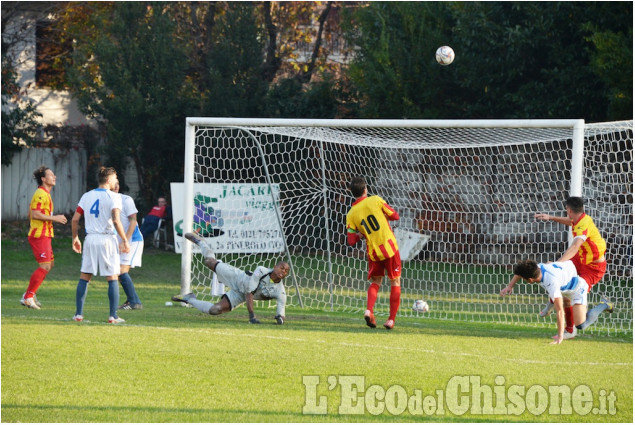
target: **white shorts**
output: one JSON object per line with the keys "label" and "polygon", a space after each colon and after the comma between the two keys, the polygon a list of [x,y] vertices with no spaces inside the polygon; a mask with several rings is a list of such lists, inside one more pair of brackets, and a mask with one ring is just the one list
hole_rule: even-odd
{"label": "white shorts", "polygon": [[100,276],[112,276],[119,275],[120,271],[120,259],[116,235],[96,234],[88,234],[85,239],[82,254],[82,259],[81,272],[94,275],[97,275],[99,270]]}
{"label": "white shorts", "polygon": [[216,266],[214,270],[218,278],[219,282],[229,287],[233,290],[242,293],[247,292],[251,278],[252,277],[248,275],[243,271],[237,268],[222,262],[219,262]]}
{"label": "white shorts", "polygon": [[127,253],[120,253],[120,264],[123,265],[130,266],[131,268],[140,267],[142,266],[142,257],[144,246],[144,241],[130,242],[130,251]]}
{"label": "white shorts", "polygon": [[219,282],[231,288],[230,291],[225,294],[229,300],[232,310],[234,309],[246,301],[246,297],[245,293],[248,287],[251,277],[241,270],[225,263],[219,262],[215,268],[215,272]]}
{"label": "white shorts", "polygon": [[569,298],[571,302],[571,305],[575,305],[579,304],[584,305],[588,304],[587,296],[588,297],[589,286],[587,282],[582,278],[578,276],[578,285],[573,290],[569,291],[563,292],[563,296]]}
{"label": "white shorts", "polygon": [[230,303],[230,309],[233,310],[242,304],[246,301],[246,295],[233,289],[223,295],[227,297]]}

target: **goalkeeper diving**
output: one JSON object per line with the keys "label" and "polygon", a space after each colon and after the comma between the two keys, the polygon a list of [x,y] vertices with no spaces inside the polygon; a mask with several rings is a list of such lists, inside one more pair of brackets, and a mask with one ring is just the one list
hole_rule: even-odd
{"label": "goalkeeper diving", "polygon": [[218,303],[214,304],[196,299],[196,295],[192,293],[173,296],[172,301],[188,303],[202,312],[212,315],[217,315],[228,312],[245,303],[249,314],[249,322],[253,324],[261,323],[255,316],[253,305],[253,300],[269,300],[276,299],[277,303],[275,320],[277,324],[282,325],[285,319],[285,311],[286,297],[285,288],[282,281],[288,274],[290,270],[289,264],[283,260],[279,262],[271,269],[259,265],[252,273],[246,272],[217,260],[214,256],[210,248],[200,236],[194,233],[185,233],[185,238],[199,246],[203,255],[205,265],[215,272],[220,282],[230,287],[230,291],[223,295]]}

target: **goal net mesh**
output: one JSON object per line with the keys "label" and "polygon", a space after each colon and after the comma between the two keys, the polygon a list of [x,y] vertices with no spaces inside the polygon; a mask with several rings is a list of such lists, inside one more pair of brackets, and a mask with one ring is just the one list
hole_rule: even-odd
{"label": "goal net mesh", "polygon": [[[403,261],[400,316],[554,326],[554,315],[542,319],[538,315],[548,298],[539,285],[518,284],[513,295],[503,298],[498,293],[510,280],[514,263],[528,257],[541,262],[555,261],[568,247],[570,227],[534,219],[535,212],[564,216],[564,202],[571,188],[572,128],[416,128],[288,126],[195,126],[194,171],[196,224],[220,260],[249,272],[259,265],[273,267],[278,260],[290,261],[292,270],[285,282],[289,305],[340,311],[362,312],[366,309],[367,269],[365,242],[352,247],[346,244],[345,217],[353,201],[347,185],[352,175],[365,176],[370,194],[379,195],[398,211],[400,219],[393,223]],[[602,314],[597,324],[585,332],[624,332],[632,330],[633,157],[632,123],[628,122],[585,125],[583,192],[587,211],[607,241],[608,273],[589,295],[590,305],[598,302],[601,293],[616,300],[615,314]],[[212,274],[195,247],[191,259],[191,289],[202,298],[214,298],[211,291]],[[376,315],[388,315],[390,289],[384,280],[375,306]],[[222,208],[214,207],[215,197],[203,197],[195,188],[212,184],[227,201]],[[417,298],[428,302],[431,311],[422,315],[411,308]]]}

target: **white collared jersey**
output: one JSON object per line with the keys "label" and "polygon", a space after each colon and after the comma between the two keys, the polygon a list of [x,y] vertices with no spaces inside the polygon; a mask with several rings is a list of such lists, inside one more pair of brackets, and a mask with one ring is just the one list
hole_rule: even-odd
{"label": "white collared jersey", "polygon": [[[259,265],[252,273],[247,273],[237,268],[220,261],[214,269],[219,281],[231,288],[230,292],[227,294],[232,304],[232,308],[236,307],[245,300],[244,296],[248,293],[252,293],[255,300],[267,300],[276,299],[277,303],[276,308],[276,314],[285,316],[286,296],[285,288],[283,282],[275,283],[271,281],[270,275],[273,270]],[[233,291],[240,295],[234,298]]]}
{"label": "white collared jersey", "polygon": [[[122,201],[122,207],[120,215],[120,219],[125,233],[127,233],[128,229],[130,225],[130,221],[129,216],[139,213],[133,199],[129,196],[124,194],[120,194]],[[136,242],[143,241],[143,237],[141,233],[138,224],[137,225],[133,233],[131,242]],[[120,238],[118,237],[119,241],[121,242]]]}
{"label": "white collared jersey", "polygon": [[86,234],[104,234],[115,235],[115,230],[112,218],[112,210],[116,208],[122,210],[122,200],[119,194],[106,189],[98,188],[85,193],[79,201],[77,211],[84,216]]}
{"label": "white collared jersey", "polygon": [[275,283],[270,279],[270,275],[273,270],[262,266],[258,266],[251,276],[250,288],[255,282],[255,288],[252,292],[255,300],[267,300],[276,299],[276,315],[285,316],[286,296],[285,288],[282,282]]}
{"label": "white collared jersey", "polygon": [[584,286],[586,292],[586,285],[583,279],[578,276],[576,268],[572,261],[565,261],[546,264],[538,264],[542,274],[542,279],[539,284],[548,291],[550,299],[566,297],[571,298]]}

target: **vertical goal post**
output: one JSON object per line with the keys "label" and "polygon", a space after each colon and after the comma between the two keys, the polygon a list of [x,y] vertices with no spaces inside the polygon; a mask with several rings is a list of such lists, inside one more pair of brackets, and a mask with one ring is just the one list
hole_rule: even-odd
{"label": "vertical goal post", "polygon": [[[253,119],[191,117],[186,119],[182,225],[176,238],[195,228],[200,202],[195,212],[195,196],[205,198],[209,240],[220,259],[249,272],[258,265],[273,266],[275,261],[288,260],[292,271],[286,283],[290,304],[330,310],[361,311],[365,308],[366,280],[365,243],[352,248],[345,246],[345,215],[353,200],[345,186],[352,175],[365,175],[369,183],[369,192],[387,200],[402,216],[395,226],[395,233],[411,239],[407,245],[413,248],[404,264],[403,293],[400,315],[421,316],[410,309],[412,300],[424,298],[432,308],[425,316],[446,319],[488,321],[546,326],[553,321],[536,318],[546,298],[540,291],[528,286],[505,300],[496,294],[510,278],[512,264],[528,255],[541,262],[554,261],[570,243],[570,228],[533,220],[535,211],[564,216],[564,199],[567,195],[589,197],[603,183],[589,183],[589,172],[594,176],[606,169],[601,158],[595,170],[585,156],[585,143],[613,144],[621,162],[618,172],[631,170],[631,179],[617,185],[632,187],[632,122],[587,124],[582,120],[396,120]],[[605,331],[632,331],[632,289],[624,288],[623,280],[632,274],[632,247],[623,246],[633,222],[627,218],[609,225],[616,228],[625,224],[615,255],[623,266],[613,275],[605,275],[603,288],[629,309],[614,320],[602,317],[597,326]],[[207,297],[210,277],[193,245],[182,242],[181,293],[193,291]],[[250,191],[257,198],[230,199],[226,193],[216,196],[214,191]],[[595,220],[603,236],[607,238],[591,204],[586,210]],[[378,301],[378,314],[387,306],[385,293]],[[598,301],[598,294],[590,294],[590,299]]]}

